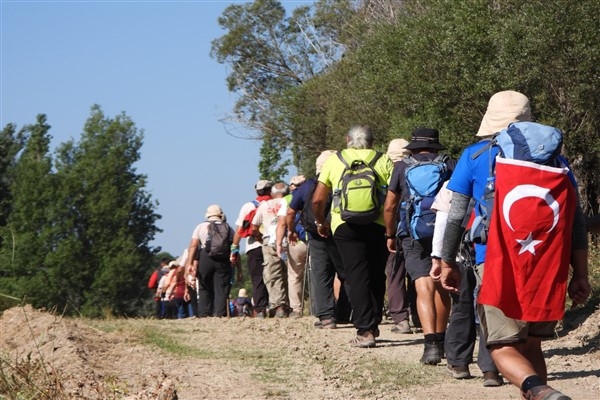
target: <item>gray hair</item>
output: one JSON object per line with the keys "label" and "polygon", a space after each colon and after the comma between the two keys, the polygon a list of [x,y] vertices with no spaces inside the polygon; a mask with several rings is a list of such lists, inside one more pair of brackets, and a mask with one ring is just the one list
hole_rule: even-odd
{"label": "gray hair", "polygon": [[368,149],[372,148],[373,143],[374,139],[373,133],[370,127],[366,125],[356,125],[351,127],[347,135],[347,147],[355,149]]}

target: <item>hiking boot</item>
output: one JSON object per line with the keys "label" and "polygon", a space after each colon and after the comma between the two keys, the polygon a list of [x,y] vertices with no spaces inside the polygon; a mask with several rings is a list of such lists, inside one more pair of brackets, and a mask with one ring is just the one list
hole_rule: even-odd
{"label": "hiking boot", "polygon": [[371,331],[367,331],[362,334],[357,334],[356,337],[349,342],[350,346],[354,347],[363,348],[372,348],[376,346],[375,337]]}
{"label": "hiking boot", "polygon": [[413,333],[410,327],[408,320],[404,320],[396,324],[391,328],[391,332],[393,333],[400,334],[411,334]]}
{"label": "hiking boot", "polygon": [[302,318],[303,315],[302,312],[298,311],[294,311],[288,316],[291,318]]}
{"label": "hiking boot", "polygon": [[432,343],[424,343],[424,351],[420,361],[422,364],[431,365],[435,365],[441,362],[441,356],[439,352],[439,348],[437,342]]}
{"label": "hiking boot", "polygon": [[284,306],[278,306],[275,311],[275,317],[280,318],[284,318],[288,317],[288,314]]}
{"label": "hiking boot", "polygon": [[449,364],[448,363],[447,368],[448,370],[451,374],[454,379],[468,379],[472,378],[471,373],[470,375],[469,367],[468,365],[464,366],[453,366]]}
{"label": "hiking boot", "polygon": [[266,312],[263,310],[259,311],[255,311],[255,318],[264,319],[266,316]]}
{"label": "hiking boot", "polygon": [[558,391],[547,385],[540,385],[533,388],[524,393],[522,393],[523,399],[528,400],[572,400],[570,397]]}
{"label": "hiking boot", "polygon": [[438,350],[442,359],[446,358],[445,355],[444,343],[442,342],[437,342],[438,348]]}
{"label": "hiking boot", "polygon": [[336,329],[337,327],[335,319],[331,318],[332,319],[326,319],[320,320],[315,322],[314,327],[317,329]]}
{"label": "hiking boot", "polygon": [[498,372],[492,371],[488,371],[483,373],[483,386],[486,387],[495,387],[503,385],[504,382],[502,377],[500,376]]}

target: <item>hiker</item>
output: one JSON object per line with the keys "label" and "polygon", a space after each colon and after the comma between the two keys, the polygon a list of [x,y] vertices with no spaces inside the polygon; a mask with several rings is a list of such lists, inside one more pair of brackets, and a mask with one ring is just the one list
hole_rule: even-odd
{"label": "hiker", "polygon": [[168,267],[169,259],[167,258],[162,258],[157,269],[153,271],[149,279],[148,284],[148,288],[154,290],[155,314],[155,318],[161,319],[163,315],[162,303],[161,298],[161,291],[159,291],[159,283],[163,275],[167,274],[169,269]]}
{"label": "hiker", "polygon": [[185,273],[185,266],[181,265],[177,262],[174,262],[174,268],[170,269],[174,271],[171,276],[169,282],[169,286],[167,287],[165,297],[169,301],[167,314],[166,318],[171,319],[175,318],[180,319],[185,318],[187,312],[186,310],[184,297],[186,288]]}
{"label": "hiker", "polygon": [[168,272],[161,278],[161,282],[159,285],[162,295],[162,308],[163,318],[168,319],[175,319],[177,316],[177,308],[174,301],[174,290],[177,278],[176,277],[177,269],[178,265],[177,261],[173,260],[168,263]]}
{"label": "hiker", "polygon": [[[198,317],[223,317],[227,315],[228,300],[232,278],[232,264],[230,260],[230,250],[234,235],[234,230],[227,224],[225,216],[220,206],[215,204],[208,207],[205,216],[205,221],[195,227],[189,247],[187,264],[189,268],[193,268],[193,255],[199,250],[199,259],[197,273],[199,285],[197,289],[199,301],[198,308]],[[239,279],[241,275],[241,269],[237,268]]]}
{"label": "hiker", "polygon": [[269,315],[281,318],[288,317],[289,311],[287,266],[277,254],[276,245],[276,232],[278,217],[278,212],[284,201],[283,197],[287,194],[288,189],[286,184],[282,182],[278,182],[271,187],[271,199],[265,201],[260,204],[252,221],[253,235],[262,242],[262,249],[264,261],[263,277],[269,296]]}
{"label": "hiker", "polygon": [[304,293],[305,269],[307,258],[306,233],[301,223],[296,223],[294,229],[294,235],[290,236],[286,234],[287,227],[286,222],[286,218],[288,211],[288,205],[292,198],[295,190],[305,182],[305,177],[302,175],[292,177],[289,186],[291,193],[285,196],[277,215],[278,218],[276,232],[276,254],[287,264],[287,273],[289,304],[291,310],[290,317],[297,318],[302,318],[304,311]]}
{"label": "hiker", "polygon": [[[350,300],[352,307],[352,322],[357,331],[356,336],[349,344],[355,347],[375,347],[382,316],[386,282],[385,269],[388,252],[386,248],[382,209],[384,191],[390,180],[393,164],[388,156],[373,150],[374,136],[370,126],[353,126],[346,136],[347,148],[327,159],[321,171],[313,197],[313,211],[318,234],[326,239],[332,234],[342,259],[347,281],[350,286]],[[327,218],[327,206],[330,192],[334,194],[331,209],[331,222]]]}
{"label": "hiker", "polygon": [[[391,332],[401,334],[410,334],[412,331],[409,320],[418,321],[416,306],[416,294],[413,281],[409,279],[410,281],[407,286],[407,278],[404,255],[402,251],[400,239],[396,237],[396,252],[390,252],[386,265],[388,310],[394,325],[391,329]],[[391,140],[388,146],[387,154],[394,164],[411,155],[410,150],[405,149],[409,142],[400,138]]]}
{"label": "hiker", "polygon": [[248,298],[246,288],[239,288],[238,295],[234,302],[234,312],[235,316],[248,317],[252,316],[252,301]]}
{"label": "hiker", "polygon": [[[473,269],[474,263],[474,253],[473,244],[463,239],[457,259],[457,264],[461,274],[460,293],[451,293],[452,303],[449,323],[446,332],[444,347],[447,363],[447,369],[454,379],[471,379],[469,365],[473,360],[476,339],[479,331],[479,343],[477,359],[477,364],[484,376],[483,387],[493,387],[500,386],[504,381],[498,376],[497,369],[486,346],[486,342],[482,337],[475,310],[475,290],[477,282]],[[436,211],[435,231],[432,243],[432,267],[430,274],[434,281],[439,282],[440,278],[443,240],[451,202],[452,192],[447,189],[447,181],[437,195],[431,208]],[[469,212],[462,223],[468,228],[471,217]]]}
{"label": "hiker", "polygon": [[[272,182],[267,180],[258,180],[254,187],[257,197],[252,201],[245,203],[241,208],[238,217],[235,222],[236,228],[232,245],[231,262],[238,264],[241,262],[239,256],[239,244],[243,238],[247,238],[245,246],[245,251],[247,258],[247,264],[248,270],[252,284],[252,290],[254,309],[254,315],[259,318],[265,318],[269,299],[267,289],[263,279],[264,260],[262,250],[262,244],[258,237],[252,236],[252,232],[251,221],[259,204],[267,200],[271,199],[271,192]],[[242,232],[249,232],[247,235],[242,236]]]}
{"label": "hiker", "polygon": [[[482,283],[478,298],[478,311],[484,338],[491,353],[492,358],[502,375],[521,390],[522,398],[529,400],[541,400],[545,399],[566,400],[570,398],[547,385],[547,369],[541,347],[542,339],[554,338],[557,320],[562,318],[569,260],[573,268],[573,275],[568,286],[568,293],[575,305],[585,302],[590,292],[587,269],[587,239],[585,229],[585,220],[572,184],[567,184],[559,196],[567,196],[562,208],[556,202],[556,223],[560,221],[560,214],[566,219],[559,226],[558,240],[549,235],[545,238],[561,253],[551,260],[545,259],[529,271],[522,270],[515,274],[519,265],[512,262],[512,254],[485,254],[498,249],[497,244],[504,242],[506,251],[512,250],[515,242],[497,231],[497,224],[502,224],[505,217],[498,214],[491,221],[486,243],[476,243],[475,249],[477,265],[475,271]],[[500,189],[501,180],[495,180],[495,190],[486,190],[490,176],[490,165],[495,162],[495,171],[499,169],[498,146],[490,146],[479,155],[475,155],[489,144],[484,141],[467,147],[460,158],[455,172],[447,187],[453,192],[443,244],[442,253],[441,283],[447,290],[458,292],[461,278],[455,260],[462,234],[461,224],[471,198],[475,200],[475,211],[477,216],[486,216],[484,212],[491,205],[486,202],[484,196],[499,191],[495,200],[502,201],[504,193]],[[521,121],[531,121],[531,110],[529,101],[525,95],[514,91],[502,91],[491,96],[477,135],[487,139]],[[511,306],[516,302],[509,296],[525,294],[521,282],[537,272],[539,283],[535,288],[535,297],[522,304],[521,311],[529,313],[549,313],[540,318],[536,315],[520,316],[515,314]],[[543,242],[530,237],[516,241],[522,261],[529,263],[535,254],[535,246]],[[494,286],[505,289],[506,302],[504,306],[493,306]],[[539,219],[532,215],[527,215],[527,222],[537,223]],[[522,173],[520,177],[538,177],[543,175]],[[563,215],[570,215],[573,225],[568,225],[569,219]],[[552,251],[539,252],[541,257]],[[498,275],[498,271],[506,273],[504,277]],[[497,267],[498,262],[508,264]],[[547,304],[560,304],[552,308]],[[536,301],[544,304],[530,304]],[[545,169],[539,168],[540,173]]]}
{"label": "hiker", "polygon": [[443,355],[443,346],[450,308],[450,295],[433,281],[429,274],[432,265],[431,252],[435,213],[430,210],[431,203],[445,180],[449,178],[457,162],[438,152],[446,148],[439,142],[439,131],[431,128],[418,128],[413,131],[411,140],[406,149],[412,151],[412,156],[396,163],[386,197],[385,214],[387,245],[390,252],[396,251],[396,237],[400,238],[405,259],[406,270],[414,282],[417,294],[416,305],[424,336],[424,350],[420,362],[429,365],[435,365],[441,362]]}

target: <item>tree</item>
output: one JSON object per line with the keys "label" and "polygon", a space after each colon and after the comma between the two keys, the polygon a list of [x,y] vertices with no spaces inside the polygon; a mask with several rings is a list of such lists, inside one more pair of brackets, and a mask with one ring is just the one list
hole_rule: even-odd
{"label": "tree", "polygon": [[[11,185],[14,179],[14,170],[17,159],[17,155],[22,149],[25,143],[24,132],[16,133],[16,126],[13,124],[8,124],[0,133],[0,228],[5,227],[12,207],[12,202]],[[0,237],[0,247],[2,244],[2,237]]]}

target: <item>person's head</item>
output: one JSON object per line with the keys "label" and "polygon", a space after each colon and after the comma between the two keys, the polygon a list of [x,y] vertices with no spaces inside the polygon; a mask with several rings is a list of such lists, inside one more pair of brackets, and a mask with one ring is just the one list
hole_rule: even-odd
{"label": "person's head", "polygon": [[441,150],[444,150],[445,148],[439,141],[439,133],[436,129],[430,128],[416,128],[412,133],[411,142],[404,148],[414,153],[425,152],[429,152],[436,153]]}
{"label": "person's head", "polygon": [[286,184],[282,182],[278,182],[273,185],[271,189],[271,197],[274,198],[280,198],[284,196],[288,193],[288,188]]}
{"label": "person's head", "polygon": [[401,138],[391,140],[388,146],[387,154],[393,162],[398,161],[410,155],[411,151],[406,149],[406,147],[409,143],[409,142]]}
{"label": "person's head", "polygon": [[372,130],[369,126],[365,125],[356,125],[351,127],[347,135],[347,147],[354,149],[368,149],[372,148],[374,142],[374,138]]}
{"label": "person's head", "polygon": [[332,155],[338,153],[334,150],[326,150],[322,152],[321,152],[319,156],[317,158],[315,163],[316,169],[316,175],[320,174],[322,168],[328,158]]}
{"label": "person's head", "polygon": [[292,192],[298,187],[305,181],[305,179],[304,175],[299,175],[291,178],[289,186],[289,191]]}
{"label": "person's head", "polygon": [[169,262],[168,266],[170,270],[175,269],[178,267],[178,263],[174,260],[173,260]]}
{"label": "person's head", "polygon": [[170,260],[169,258],[162,258],[160,262],[160,266],[164,268],[165,267],[167,267]]}
{"label": "person's head", "polygon": [[490,98],[485,115],[484,115],[479,129],[476,136],[481,137],[490,137],[506,128],[511,123],[522,121],[532,121],[530,101],[525,95],[515,91],[509,90],[496,93]]}
{"label": "person's head", "polygon": [[224,217],[224,213],[219,205],[213,204],[215,205],[210,205],[207,209],[205,215],[206,220],[211,221],[216,221],[214,220],[223,221]]}
{"label": "person's head", "polygon": [[259,180],[255,185],[255,189],[258,196],[270,195],[273,184],[271,181],[267,180]]}

